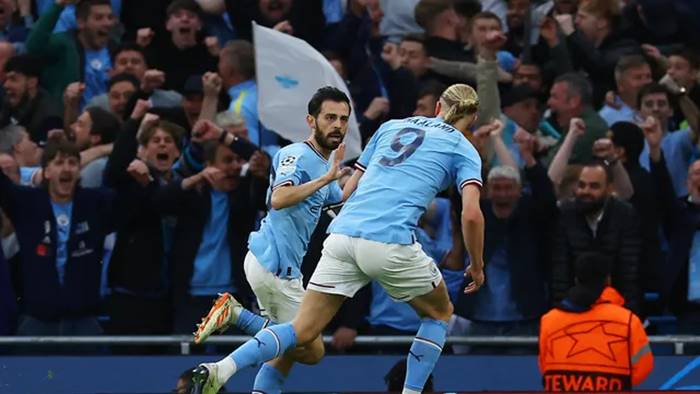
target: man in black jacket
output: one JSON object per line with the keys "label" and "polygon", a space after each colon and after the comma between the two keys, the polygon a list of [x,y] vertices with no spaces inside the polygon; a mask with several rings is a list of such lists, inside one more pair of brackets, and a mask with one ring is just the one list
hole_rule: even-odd
{"label": "man in black jacket", "polygon": [[180,142],[185,133],[184,129],[150,114],[144,116],[149,106],[147,101],[139,100],[132,114],[117,139],[105,169],[105,183],[116,191],[115,209],[119,212],[116,221],[117,236],[109,266],[109,284],[112,291],[110,299],[110,332],[119,335],[165,335],[171,331],[171,310],[168,287],[169,283],[167,275],[168,253],[174,228],[174,218],[160,215],[157,208],[149,197],[149,188],[130,175],[138,172],[139,161],[132,164],[136,158],[138,149],[142,150],[145,173],[159,183],[169,182],[176,176],[171,167],[180,155]]}
{"label": "man in black jacket", "polygon": [[[200,121],[194,128],[193,135],[204,140],[203,147],[205,167],[200,173],[158,188],[154,193],[154,202],[162,214],[172,214],[177,217],[171,261],[173,292],[175,305],[174,332],[182,334],[191,332],[195,322],[209,310],[212,300],[218,293],[229,292],[245,303],[251,298],[251,292],[244,277],[243,263],[248,237],[255,224],[258,211],[264,209],[266,192],[269,180],[257,178],[253,175],[240,176],[242,159],[249,160],[258,148],[248,142],[234,137],[209,121]],[[150,187],[158,187],[153,182]]]}
{"label": "man in black jacket", "polygon": [[612,270],[612,285],[622,294],[626,301],[626,306],[635,312],[639,311],[640,299],[639,266],[640,250],[639,219],[632,206],[614,197],[611,169],[606,163],[594,162],[583,167],[576,187],[574,200],[561,205],[558,229],[555,234],[551,283],[552,296],[555,302],[561,301],[574,284],[575,261],[581,253],[595,251],[610,257],[613,263]]}
{"label": "man in black jacket", "polygon": [[[459,293],[455,306],[455,314],[472,322],[465,331],[453,329],[449,335],[536,335],[538,328],[538,320],[548,307],[546,278],[549,264],[549,241],[556,214],[556,199],[553,186],[547,175],[546,169],[534,159],[534,136],[528,135],[518,139],[521,154],[526,163],[524,171],[531,193],[523,193],[519,171],[513,167],[499,166],[492,168],[488,176],[488,197],[481,203],[486,225],[484,236],[484,254],[486,261],[486,274],[489,278],[480,292],[472,294]],[[463,254],[452,250],[446,261],[446,268],[460,272],[465,268]],[[471,347],[471,352],[484,352],[523,351],[518,349]],[[461,242],[455,242],[454,246],[460,246]]]}

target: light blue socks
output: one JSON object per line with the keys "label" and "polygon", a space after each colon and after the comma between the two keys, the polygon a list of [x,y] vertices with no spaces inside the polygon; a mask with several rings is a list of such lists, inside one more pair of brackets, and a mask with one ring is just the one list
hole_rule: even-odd
{"label": "light blue socks", "polygon": [[291,323],[285,323],[266,328],[257,333],[254,337],[242,345],[228,356],[235,364],[235,372],[243,369],[249,367],[257,366],[278,357],[288,350],[296,347],[296,334]]}
{"label": "light blue socks", "polygon": [[286,377],[282,373],[272,366],[266,363],[260,368],[255,380],[252,393],[271,394],[281,394]]}
{"label": "light blue socks", "polygon": [[270,325],[274,325],[275,323],[266,318],[251,312],[246,309],[242,309],[239,314],[238,318],[235,323],[235,326],[247,334],[253,336],[263,329]]}
{"label": "light blue socks", "polygon": [[410,349],[407,361],[407,372],[404,387],[404,392],[422,392],[423,388],[435,365],[440,356],[446,338],[447,326],[447,322],[430,319],[423,319],[421,325]]}

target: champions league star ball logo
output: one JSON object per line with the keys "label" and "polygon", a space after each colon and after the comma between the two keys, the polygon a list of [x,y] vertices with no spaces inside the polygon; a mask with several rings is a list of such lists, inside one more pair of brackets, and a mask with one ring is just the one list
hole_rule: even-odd
{"label": "champions league star ball logo", "polygon": [[297,157],[295,156],[288,156],[283,159],[280,162],[279,170],[278,171],[280,175],[287,175],[294,172],[296,168]]}

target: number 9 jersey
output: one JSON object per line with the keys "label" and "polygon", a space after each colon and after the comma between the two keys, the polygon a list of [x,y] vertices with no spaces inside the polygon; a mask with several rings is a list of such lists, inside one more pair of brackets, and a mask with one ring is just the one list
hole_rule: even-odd
{"label": "number 9 jersey", "polygon": [[419,219],[435,196],[455,182],[461,194],[463,187],[470,184],[482,185],[480,155],[460,131],[449,125],[440,118],[428,118],[419,116],[385,122],[375,133],[356,162],[356,168],[364,173],[355,191],[345,204],[340,213],[330,225],[328,232],[381,242],[407,245],[416,242],[414,233]]}

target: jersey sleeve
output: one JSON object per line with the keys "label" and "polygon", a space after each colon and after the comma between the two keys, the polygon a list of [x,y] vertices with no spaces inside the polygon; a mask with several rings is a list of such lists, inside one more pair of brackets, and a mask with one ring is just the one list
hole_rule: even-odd
{"label": "jersey sleeve", "polygon": [[359,169],[360,171],[365,172],[375,151],[377,142],[381,133],[384,128],[383,124],[373,135],[370,139],[360,156],[357,160],[355,164],[355,168]]}
{"label": "jersey sleeve", "polygon": [[286,150],[282,149],[276,154],[273,162],[273,166],[275,173],[275,175],[272,186],[272,190],[285,186],[296,186],[303,183],[304,175],[302,152],[294,150]]}
{"label": "jersey sleeve", "polygon": [[455,149],[453,159],[453,177],[460,193],[465,186],[469,184],[474,184],[480,187],[482,186],[481,165],[482,165],[480,156],[474,147],[465,139],[461,139]]}

